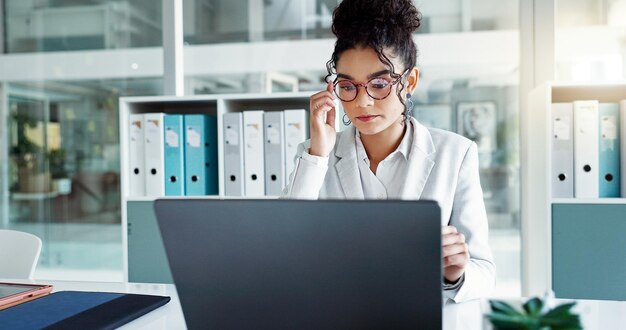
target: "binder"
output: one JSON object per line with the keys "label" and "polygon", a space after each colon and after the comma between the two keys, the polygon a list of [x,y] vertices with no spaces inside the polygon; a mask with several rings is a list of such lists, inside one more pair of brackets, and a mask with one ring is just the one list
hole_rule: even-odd
{"label": "binder", "polygon": [[264,196],[265,192],[264,173],[264,162],[263,111],[259,110],[249,110],[243,112],[244,138],[245,147],[244,154],[245,195],[249,197],[255,197]]}
{"label": "binder", "polygon": [[145,187],[147,196],[164,196],[165,192],[164,177],[164,134],[163,125],[164,113],[148,113],[144,115],[145,131],[145,164],[146,172]]}
{"label": "binder", "polygon": [[620,148],[619,133],[620,129],[619,122],[619,104],[615,103],[599,103],[599,156],[599,197],[620,197],[620,173]]}
{"label": "binder", "polygon": [[595,198],[599,197],[599,132],[599,120],[598,113],[599,103],[596,99],[586,101],[574,101],[574,164],[575,168],[574,173],[575,178],[574,187],[574,196],[577,198]]}
{"label": "binder", "polygon": [[620,156],[621,164],[620,168],[621,176],[621,197],[626,199],[626,100],[622,100],[619,104],[620,104],[619,126],[620,126]]}
{"label": "binder", "polygon": [[177,114],[165,115],[164,120],[164,140],[165,174],[165,196],[181,196],[185,195],[184,156],[184,119],[183,115]]}
{"label": "binder", "polygon": [[186,140],[185,147],[185,191],[186,195],[191,196],[214,195],[218,194],[217,165],[217,155],[216,151],[217,143],[217,121],[215,117],[198,114],[185,115],[184,121],[185,125],[185,136]]}
{"label": "binder", "polygon": [[129,119],[129,146],[128,150],[129,154],[129,180],[128,195],[136,197],[145,195],[145,182],[144,135],[145,126],[143,114],[130,114]]}
{"label": "binder", "polygon": [[286,176],[285,173],[285,157],[284,134],[284,117],[283,112],[275,111],[264,113],[264,126],[265,146],[264,150],[265,160],[265,194],[268,196],[280,196],[285,185]]}
{"label": "binder", "polygon": [[224,150],[224,192],[226,196],[236,196],[238,197],[245,196],[244,181],[244,157],[243,120],[242,113],[224,113],[223,118]]}
{"label": "binder", "polygon": [[308,136],[307,112],[303,109],[289,109],[284,110],[285,132],[285,148],[286,166],[285,173],[286,177],[284,181],[289,182],[289,178],[294,169],[295,161],[298,145],[306,140]]}
{"label": "binder", "polygon": [[97,292],[61,291],[0,311],[0,329],[11,329],[15,330],[28,329],[114,329],[138,318],[157,308],[166,304],[170,301],[170,297],[136,294]]}
{"label": "binder", "polygon": [[555,198],[574,198],[574,151],[573,128],[573,103],[554,103],[552,107],[552,196]]}

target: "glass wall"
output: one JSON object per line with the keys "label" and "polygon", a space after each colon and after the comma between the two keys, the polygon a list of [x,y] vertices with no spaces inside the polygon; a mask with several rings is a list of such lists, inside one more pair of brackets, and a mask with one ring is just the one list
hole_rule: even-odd
{"label": "glass wall", "polygon": [[[29,70],[42,70],[29,81],[14,72],[10,79],[0,75],[6,97],[5,104],[0,105],[0,113],[8,120],[7,149],[8,169],[0,180],[6,188],[2,201],[3,226],[37,233],[45,239],[40,270],[52,275],[56,272],[102,270],[102,278],[109,280],[121,277],[121,247],[119,171],[118,98],[124,95],[162,95],[162,67],[145,74],[145,65],[129,58],[141,58],[136,47],[161,46],[161,1],[137,0],[104,1],[44,0],[4,0],[5,51],[13,57],[37,55],[30,60],[42,64]],[[498,266],[498,282],[503,294],[512,295],[519,291],[519,148],[518,131],[519,97],[518,0],[416,0],[424,19],[416,38],[420,52],[420,86],[413,96],[415,116],[426,125],[455,131],[477,141],[480,153],[482,184],[491,227],[491,241]],[[313,92],[324,89],[325,64],[330,55],[334,41],[329,29],[336,0],[269,1],[183,0],[183,19],[186,60],[185,94],[261,93],[296,90]],[[96,61],[78,73],[80,78],[67,77],[64,70],[47,64],[52,57],[58,62],[59,51],[85,55],[85,62]],[[102,61],[92,50],[110,49],[130,62]],[[160,65],[160,50],[150,54],[153,65]],[[72,63],[60,63],[61,67],[72,67]],[[6,55],[0,55],[0,62],[8,60]],[[501,45],[511,40],[508,48]]]}
{"label": "glass wall", "polygon": [[[303,0],[299,1],[283,0],[266,1],[262,0],[242,1],[216,0],[184,0],[184,26],[185,42],[189,44],[209,44],[213,43],[282,40],[296,40],[330,38],[334,36],[330,30],[333,10],[340,0]],[[414,1],[423,14],[423,21],[419,33],[441,33],[498,30],[514,30],[518,28],[518,19],[517,0],[418,0]]]}
{"label": "glass wall", "polygon": [[55,277],[60,272],[82,272],[97,269],[95,278],[105,280],[122,280],[122,254],[120,222],[120,168],[118,100],[121,95],[156,95],[162,93],[161,79],[148,79],[132,79],[27,83],[10,83],[7,88],[8,112],[8,139],[9,161],[7,182],[9,191],[7,219],[3,219],[3,227],[33,233],[40,237],[44,243],[36,277],[43,278]]}
{"label": "glass wall", "polygon": [[556,5],[556,33],[555,37],[556,79],[560,80],[594,82],[618,81],[626,79],[626,0],[557,0]]}
{"label": "glass wall", "polygon": [[[133,49],[139,47],[158,47],[162,45],[162,1],[138,0],[92,1],[58,0],[4,0],[3,5],[3,50],[11,56],[0,55],[0,67],[7,69],[0,76],[1,95],[0,114],[4,120],[3,137],[0,142],[2,165],[0,173],[0,227],[32,232],[43,239],[43,247],[35,278],[87,279],[111,281],[123,279],[120,191],[120,154],[118,100],[123,95],[162,95],[162,67],[152,68],[157,61],[145,58],[147,53],[153,56],[161,53]],[[113,50],[108,54],[102,55],[98,50]]]}
{"label": "glass wall", "polygon": [[149,0],[120,0],[112,1],[104,0],[86,1],[64,0],[5,0],[5,45],[7,53],[60,51],[69,50],[104,49],[116,49],[134,47],[161,46],[161,2]]}

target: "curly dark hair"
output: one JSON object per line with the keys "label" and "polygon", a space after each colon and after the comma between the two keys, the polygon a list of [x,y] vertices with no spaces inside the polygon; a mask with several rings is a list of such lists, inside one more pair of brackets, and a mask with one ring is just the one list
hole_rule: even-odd
{"label": "curly dark hair", "polygon": [[[410,0],[343,0],[333,11],[332,31],[337,38],[331,58],[326,65],[328,73],[325,80],[336,74],[336,64],[343,52],[349,49],[360,47],[373,49],[377,54],[380,61],[388,67],[392,78],[400,80],[397,95],[405,109],[404,113],[405,121],[410,116],[409,109],[401,94],[405,86],[401,78],[407,71],[416,66],[416,61],[418,53],[417,48],[411,36],[421,25],[422,15]],[[396,73],[393,64],[384,53],[383,49],[390,49],[394,55],[399,57],[404,67],[404,72],[400,74]]]}

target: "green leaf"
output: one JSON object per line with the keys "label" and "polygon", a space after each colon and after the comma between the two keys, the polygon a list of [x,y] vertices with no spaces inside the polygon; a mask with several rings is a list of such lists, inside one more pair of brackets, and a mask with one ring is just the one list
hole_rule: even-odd
{"label": "green leaf", "polygon": [[540,320],[541,324],[545,326],[549,326],[553,329],[582,329],[582,324],[581,326],[579,315],[570,315],[565,317],[555,318],[548,318],[542,317]]}
{"label": "green leaf", "polygon": [[549,311],[545,314],[544,313],[544,317],[549,318],[557,318],[572,315],[570,310],[575,306],[576,302],[571,302],[573,303],[568,303],[560,305]]}
{"label": "green leaf", "polygon": [[489,301],[491,309],[495,313],[499,313],[512,316],[524,316],[521,312],[514,308],[510,305],[502,301],[496,300],[491,300]]}
{"label": "green leaf", "polygon": [[535,316],[541,315],[540,314],[543,307],[543,303],[541,299],[537,298],[533,298],[529,300],[523,305],[524,310],[530,315]]}
{"label": "green leaf", "polygon": [[514,330],[519,329],[528,329],[527,325],[528,321],[526,317],[522,315],[514,316],[510,316],[502,314],[491,314],[486,316],[491,323],[495,329],[509,330],[508,329]]}

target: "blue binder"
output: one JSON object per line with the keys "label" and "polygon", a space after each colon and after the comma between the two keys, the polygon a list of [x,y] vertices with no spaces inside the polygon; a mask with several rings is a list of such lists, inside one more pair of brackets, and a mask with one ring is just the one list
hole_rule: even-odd
{"label": "blue binder", "polygon": [[620,170],[620,148],[619,105],[615,103],[601,103],[599,106],[599,197],[620,197],[620,183],[621,179]]}
{"label": "blue binder", "polygon": [[184,120],[185,124],[185,191],[187,196],[218,195],[218,190],[217,137],[217,118],[211,116],[194,114],[185,116]]}
{"label": "blue binder", "polygon": [[93,292],[61,291],[31,301],[0,311],[0,329],[10,329],[14,330],[33,329],[115,329],[169,302],[171,297],[134,294]]}
{"label": "blue binder", "polygon": [[164,146],[165,170],[165,196],[181,196],[185,195],[184,157],[184,119],[183,115],[165,115],[164,120],[164,136],[165,140]]}

